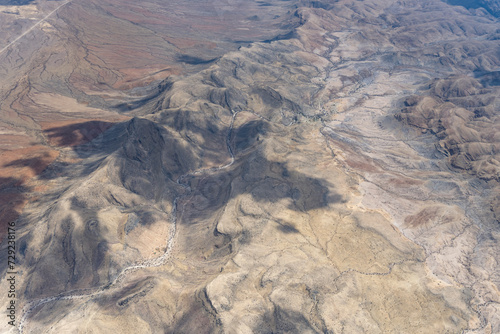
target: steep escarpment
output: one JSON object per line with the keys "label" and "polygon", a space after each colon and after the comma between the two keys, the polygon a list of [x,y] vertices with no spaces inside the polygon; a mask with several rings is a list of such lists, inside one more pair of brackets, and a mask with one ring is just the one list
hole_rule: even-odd
{"label": "steep escarpment", "polygon": [[499,17],[500,15],[500,4],[498,0],[481,0],[477,1],[467,0],[446,0],[447,3],[458,6],[462,6],[469,9],[469,8],[476,9],[480,8],[484,10],[497,17]]}
{"label": "steep escarpment", "polygon": [[402,122],[425,132],[430,131],[436,138],[436,148],[445,158],[449,165],[459,173],[462,171],[467,172],[487,183],[488,196],[491,208],[498,220],[498,210],[495,204],[497,200],[500,180],[500,141],[498,136],[499,120],[498,89],[494,79],[497,73],[493,71],[471,76],[461,76],[435,80],[418,95],[409,97],[404,101],[405,107],[396,117]]}

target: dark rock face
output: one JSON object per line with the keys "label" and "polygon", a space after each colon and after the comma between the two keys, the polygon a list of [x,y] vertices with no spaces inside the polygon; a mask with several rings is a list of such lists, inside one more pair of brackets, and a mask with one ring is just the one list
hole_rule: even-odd
{"label": "dark rock face", "polygon": [[20,6],[29,4],[33,2],[33,0],[1,0],[0,2],[0,6]]}
{"label": "dark rock face", "polygon": [[[80,3],[82,14],[95,13],[111,18],[106,24],[120,26],[133,21],[126,57],[110,56],[106,47],[96,52],[92,39],[109,40],[84,21],[70,22],[68,14],[52,24],[75,27],[65,32],[71,43],[85,46],[81,65],[62,69],[48,62],[37,78],[20,83],[29,86],[3,90],[10,110],[28,112],[36,106],[72,119],[67,125],[46,125],[41,137],[60,154],[37,172],[36,185],[48,186],[30,199],[19,220],[20,305],[24,307],[19,324],[20,332],[116,331],[122,333],[343,333],[422,333],[499,332],[500,275],[495,264],[500,253],[499,206],[498,69],[500,65],[497,20],[481,11],[469,11],[437,1],[244,1],[192,2],[186,11],[179,3],[124,4],[120,11],[109,4]],[[152,85],[129,89],[123,76],[141,77],[140,67],[168,58],[172,67],[168,75],[148,82]],[[147,44],[149,56],[133,62],[130,52]],[[163,35],[166,17],[178,35]],[[79,122],[61,110],[69,106],[81,117]],[[26,118],[10,116],[26,127]],[[25,68],[38,68],[34,59]],[[203,33],[194,43],[194,31]],[[42,120],[33,116],[33,128]],[[103,111],[103,118],[88,120]],[[267,34],[264,27],[275,27]]]}
{"label": "dark rock face", "polygon": [[476,79],[467,76],[436,80],[423,95],[410,97],[405,100],[405,107],[401,113],[396,114],[396,118],[401,121],[424,130],[430,130],[439,140],[438,147],[448,158],[451,166],[461,169],[468,170],[473,174],[483,179],[500,181],[500,171],[495,163],[499,158],[500,144],[495,136],[500,110],[498,106],[497,98],[499,91],[492,86],[487,87]]}
{"label": "dark rock face", "polygon": [[479,8],[483,8],[496,17],[500,17],[500,1],[496,0],[444,0],[449,4],[458,6],[462,6],[469,9],[470,8],[476,9]]}

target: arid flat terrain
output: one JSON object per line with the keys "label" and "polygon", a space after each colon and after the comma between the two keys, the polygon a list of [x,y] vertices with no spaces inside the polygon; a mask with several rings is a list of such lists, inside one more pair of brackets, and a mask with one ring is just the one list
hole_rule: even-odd
{"label": "arid flat terrain", "polygon": [[[0,223],[16,220],[17,313],[15,326],[0,324],[6,333],[403,333],[500,333],[500,157],[499,116],[500,26],[497,1],[462,2],[430,0],[246,1],[242,0],[153,2],[74,0],[66,3],[51,1],[0,5],[0,149]],[[0,289],[8,291],[7,268],[2,267]],[[7,260],[7,240],[3,240],[0,257],[2,264]],[[0,294],[2,306],[10,301]]]}

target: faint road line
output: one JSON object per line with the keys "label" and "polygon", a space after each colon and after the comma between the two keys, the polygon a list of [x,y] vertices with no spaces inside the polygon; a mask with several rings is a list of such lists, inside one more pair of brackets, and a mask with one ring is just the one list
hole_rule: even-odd
{"label": "faint road line", "polygon": [[[24,329],[30,315],[34,310],[40,306],[53,301],[65,300],[82,299],[96,297],[102,294],[108,289],[120,282],[126,276],[128,272],[143,268],[158,267],[166,263],[170,259],[176,236],[177,222],[177,207],[178,199],[187,196],[187,195],[180,195],[174,199],[171,215],[173,219],[172,224],[171,232],[168,238],[165,253],[158,258],[146,260],[134,265],[124,268],[114,280],[105,285],[96,288],[82,289],[69,291],[67,296],[62,294],[35,300],[29,302],[23,307],[18,328],[19,334],[24,334]],[[177,183],[185,188],[190,189],[189,185],[183,185],[182,180],[188,177],[210,172],[214,172],[228,168],[234,164],[235,160],[235,156],[230,144],[230,139],[236,117],[239,112],[231,110],[232,117],[229,129],[226,138],[226,147],[231,159],[230,163],[217,167],[199,169],[182,175],[177,178]],[[84,293],[80,293],[85,290],[90,291],[95,290],[94,292]]]}
{"label": "faint road line", "polygon": [[57,11],[62,7],[73,1],[74,0],[69,0],[59,6],[31,27],[7,45],[2,49],[0,51],[0,55],[11,46],[14,44],[23,37],[46,20]]}

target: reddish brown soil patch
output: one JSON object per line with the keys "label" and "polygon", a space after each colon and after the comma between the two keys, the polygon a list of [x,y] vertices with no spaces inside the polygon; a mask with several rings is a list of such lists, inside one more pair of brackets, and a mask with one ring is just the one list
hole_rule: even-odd
{"label": "reddish brown soil patch", "polygon": [[[56,149],[41,145],[35,145],[27,147],[11,150],[0,151],[0,241],[5,237],[7,223],[17,219],[25,206],[35,193],[42,192],[48,189],[48,185],[30,182],[33,178],[39,175],[60,155]],[[86,119],[76,119],[53,122],[39,122],[50,146],[55,147],[71,147],[83,144],[94,139],[100,134],[108,129],[117,122],[129,119],[129,117],[117,116],[110,120]],[[26,146],[26,142],[21,143]]]}
{"label": "reddish brown soil patch", "polygon": [[417,214],[408,216],[405,219],[405,225],[410,228],[415,228],[422,227],[427,228],[434,224],[447,224],[453,221],[454,216],[449,213],[445,211],[440,207],[434,206],[431,207],[427,207],[418,212]]}
{"label": "reddish brown soil patch", "polygon": [[179,49],[192,48],[196,46],[203,48],[212,49],[216,47],[217,45],[216,43],[212,42],[201,41],[187,38],[186,38],[165,37],[165,40],[174,45]]}
{"label": "reddish brown soil patch", "polygon": [[146,86],[157,80],[163,80],[172,75],[181,75],[181,69],[174,67],[167,67],[153,72],[150,68],[135,68],[121,69],[120,71],[123,75],[123,79],[119,80],[114,84],[114,88],[122,90],[126,90],[131,89],[135,87]]}
{"label": "reddish brown soil patch", "polygon": [[[91,120],[77,119],[72,120],[53,122],[40,122],[43,132],[51,146],[60,147],[77,146],[88,142],[96,138],[100,134],[108,129],[118,121],[108,121],[92,119]],[[120,117],[120,120],[130,119],[128,117]]]}
{"label": "reddish brown soil patch", "polygon": [[416,186],[422,185],[424,183],[423,181],[410,178],[401,176],[400,176],[396,178],[392,178],[387,182],[395,186],[401,187]]}
{"label": "reddish brown soil patch", "polygon": [[381,171],[378,165],[374,161],[369,159],[358,152],[354,152],[344,145],[337,145],[342,148],[345,155],[345,161],[349,167],[362,171],[367,172],[376,173],[380,173]]}
{"label": "reddish brown soil patch", "polygon": [[0,153],[0,188],[20,186],[33,177],[40,174],[44,169],[58,157],[59,152],[41,145],[38,145],[10,151],[4,151]]}
{"label": "reddish brown soil patch", "polygon": [[40,145],[20,149],[8,151],[2,151],[0,154],[0,240],[4,240],[3,239],[7,230],[7,223],[16,220],[26,204],[28,200],[29,194],[33,189],[27,184],[28,180],[39,174],[58,157],[59,152]]}
{"label": "reddish brown soil patch", "polygon": [[21,190],[16,191],[16,190],[5,193],[0,194],[0,226],[1,230],[0,235],[0,239],[2,242],[7,233],[7,229],[8,223],[16,220],[19,216],[23,208],[27,203],[27,197],[23,188],[19,189]]}
{"label": "reddish brown soil patch", "polygon": [[367,172],[374,172],[372,173],[381,172],[374,165],[370,163],[363,159],[346,159],[346,162],[351,168]]}

